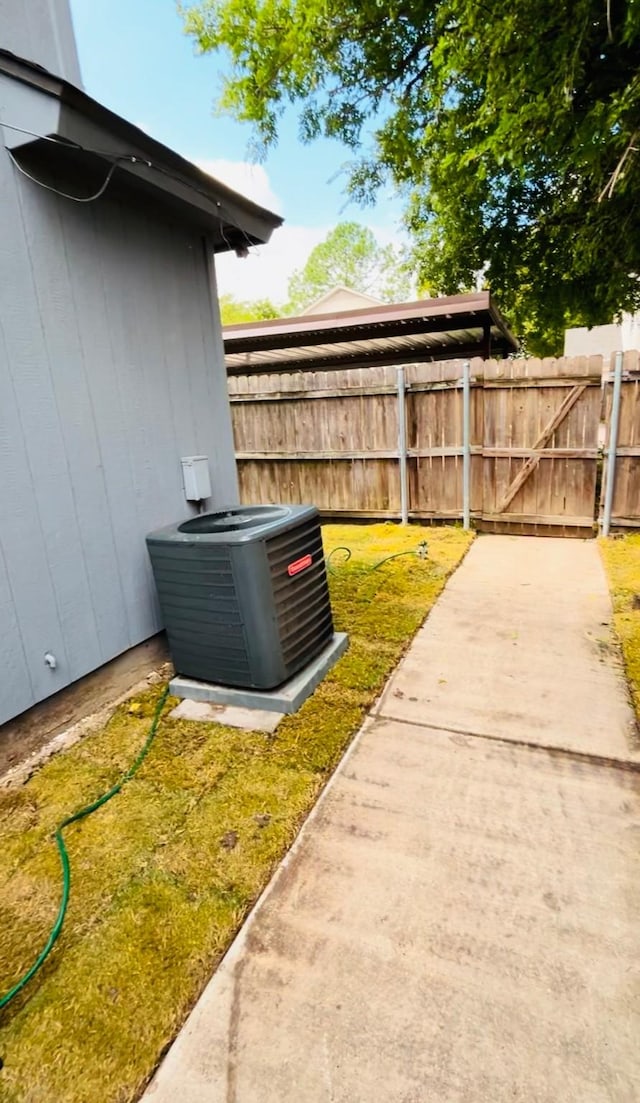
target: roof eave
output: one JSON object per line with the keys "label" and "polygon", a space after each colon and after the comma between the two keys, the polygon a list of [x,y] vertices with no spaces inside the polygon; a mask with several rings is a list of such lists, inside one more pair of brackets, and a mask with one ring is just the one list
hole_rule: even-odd
{"label": "roof eave", "polygon": [[[238,247],[241,240],[248,244],[267,243],[273,231],[283,222],[281,217],[251,201],[210,176],[172,150],[99,103],[77,88],[31,63],[0,50],[0,75],[8,76],[25,90],[22,97],[12,99],[12,109],[19,112],[21,119],[5,118],[5,122],[23,126],[25,130],[33,130],[41,139],[8,128],[4,131],[5,145],[17,152],[22,147],[34,147],[40,139],[43,148],[51,145],[50,138],[59,139],[61,147],[68,143],[103,157],[107,163],[119,157],[128,158],[119,163],[120,174],[144,181],[147,186],[191,208],[213,232],[218,231],[219,250]],[[225,226],[240,231],[240,240],[226,240]]]}
{"label": "roof eave", "polygon": [[493,322],[503,335],[506,342],[512,346],[514,352],[518,350],[519,346],[518,340],[507,325],[501,312],[489,291],[489,308]]}

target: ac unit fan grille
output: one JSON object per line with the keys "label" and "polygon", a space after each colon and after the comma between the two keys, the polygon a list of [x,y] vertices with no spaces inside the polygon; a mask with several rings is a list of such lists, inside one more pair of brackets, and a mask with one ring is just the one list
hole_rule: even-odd
{"label": "ac unit fan grille", "polygon": [[216,678],[228,680],[230,684],[245,684],[250,677],[250,668],[242,614],[238,601],[229,555],[227,549],[189,547],[168,543],[153,549],[154,574],[173,660],[178,673],[188,672],[192,677],[210,680],[214,670]]}

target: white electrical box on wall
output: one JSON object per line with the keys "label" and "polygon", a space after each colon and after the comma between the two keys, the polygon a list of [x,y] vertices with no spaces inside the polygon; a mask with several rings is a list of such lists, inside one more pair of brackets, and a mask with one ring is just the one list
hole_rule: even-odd
{"label": "white electrical box on wall", "polygon": [[201,501],[211,497],[211,489],[208,456],[190,456],[181,458],[185,496],[188,501]]}

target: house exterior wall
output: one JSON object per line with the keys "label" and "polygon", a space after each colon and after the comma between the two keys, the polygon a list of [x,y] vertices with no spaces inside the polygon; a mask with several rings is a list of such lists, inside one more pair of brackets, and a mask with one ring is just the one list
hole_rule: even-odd
{"label": "house exterior wall", "polygon": [[78,87],[82,86],[81,76],[69,4],[68,0],[0,0],[0,47],[35,63]]}
{"label": "house exterior wall", "polygon": [[565,331],[564,356],[593,355],[602,355],[607,365],[613,353],[640,349],[640,314],[623,314],[620,322],[589,328],[583,327],[576,327]]}
{"label": "house exterior wall", "polygon": [[621,349],[621,332],[620,327],[614,323],[590,328],[584,327],[575,327],[565,331],[564,348],[564,357],[572,357],[586,355],[601,355],[608,364],[611,354]]}
{"label": "house exterior wall", "polygon": [[[207,507],[237,502],[237,480],[219,317],[202,235],[148,203],[123,202],[106,193],[99,201],[82,205],[59,197],[20,177],[0,145],[0,209],[3,213],[0,241],[0,724],[157,632],[161,625],[144,539],[146,532],[194,512],[184,499],[180,457],[201,454],[209,456],[213,497]],[[46,652],[56,656],[54,671],[45,664]]]}

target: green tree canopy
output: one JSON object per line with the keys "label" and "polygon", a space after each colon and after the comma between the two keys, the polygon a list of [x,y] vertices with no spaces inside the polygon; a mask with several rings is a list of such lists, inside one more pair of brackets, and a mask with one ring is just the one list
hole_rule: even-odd
{"label": "green tree canopy", "polygon": [[231,294],[221,294],[219,298],[221,320],[223,325],[233,325],[251,321],[278,318],[283,312],[268,299],[263,299],[252,301],[244,301],[236,300]]}
{"label": "green tree canopy", "polygon": [[298,313],[324,293],[339,285],[376,296],[385,301],[401,301],[410,295],[410,278],[400,251],[391,246],[380,246],[371,230],[355,222],[344,222],[338,224],[311,252],[304,267],[294,272],[290,280],[288,312]]}
{"label": "green tree canopy", "polygon": [[203,51],[226,47],[232,63],[220,104],[239,118],[252,121],[264,149],[276,141],[279,119],[290,102],[299,104],[301,137],[308,141],[322,134],[341,138],[355,153],[348,190],[361,201],[370,200],[381,183],[390,181],[404,191],[423,286],[445,294],[473,286],[475,273],[488,265],[487,279],[514,326],[534,346],[554,347],[565,322],[595,324],[640,305],[640,3],[635,0],[424,0],[256,0],[201,0],[185,12],[186,27]]}

